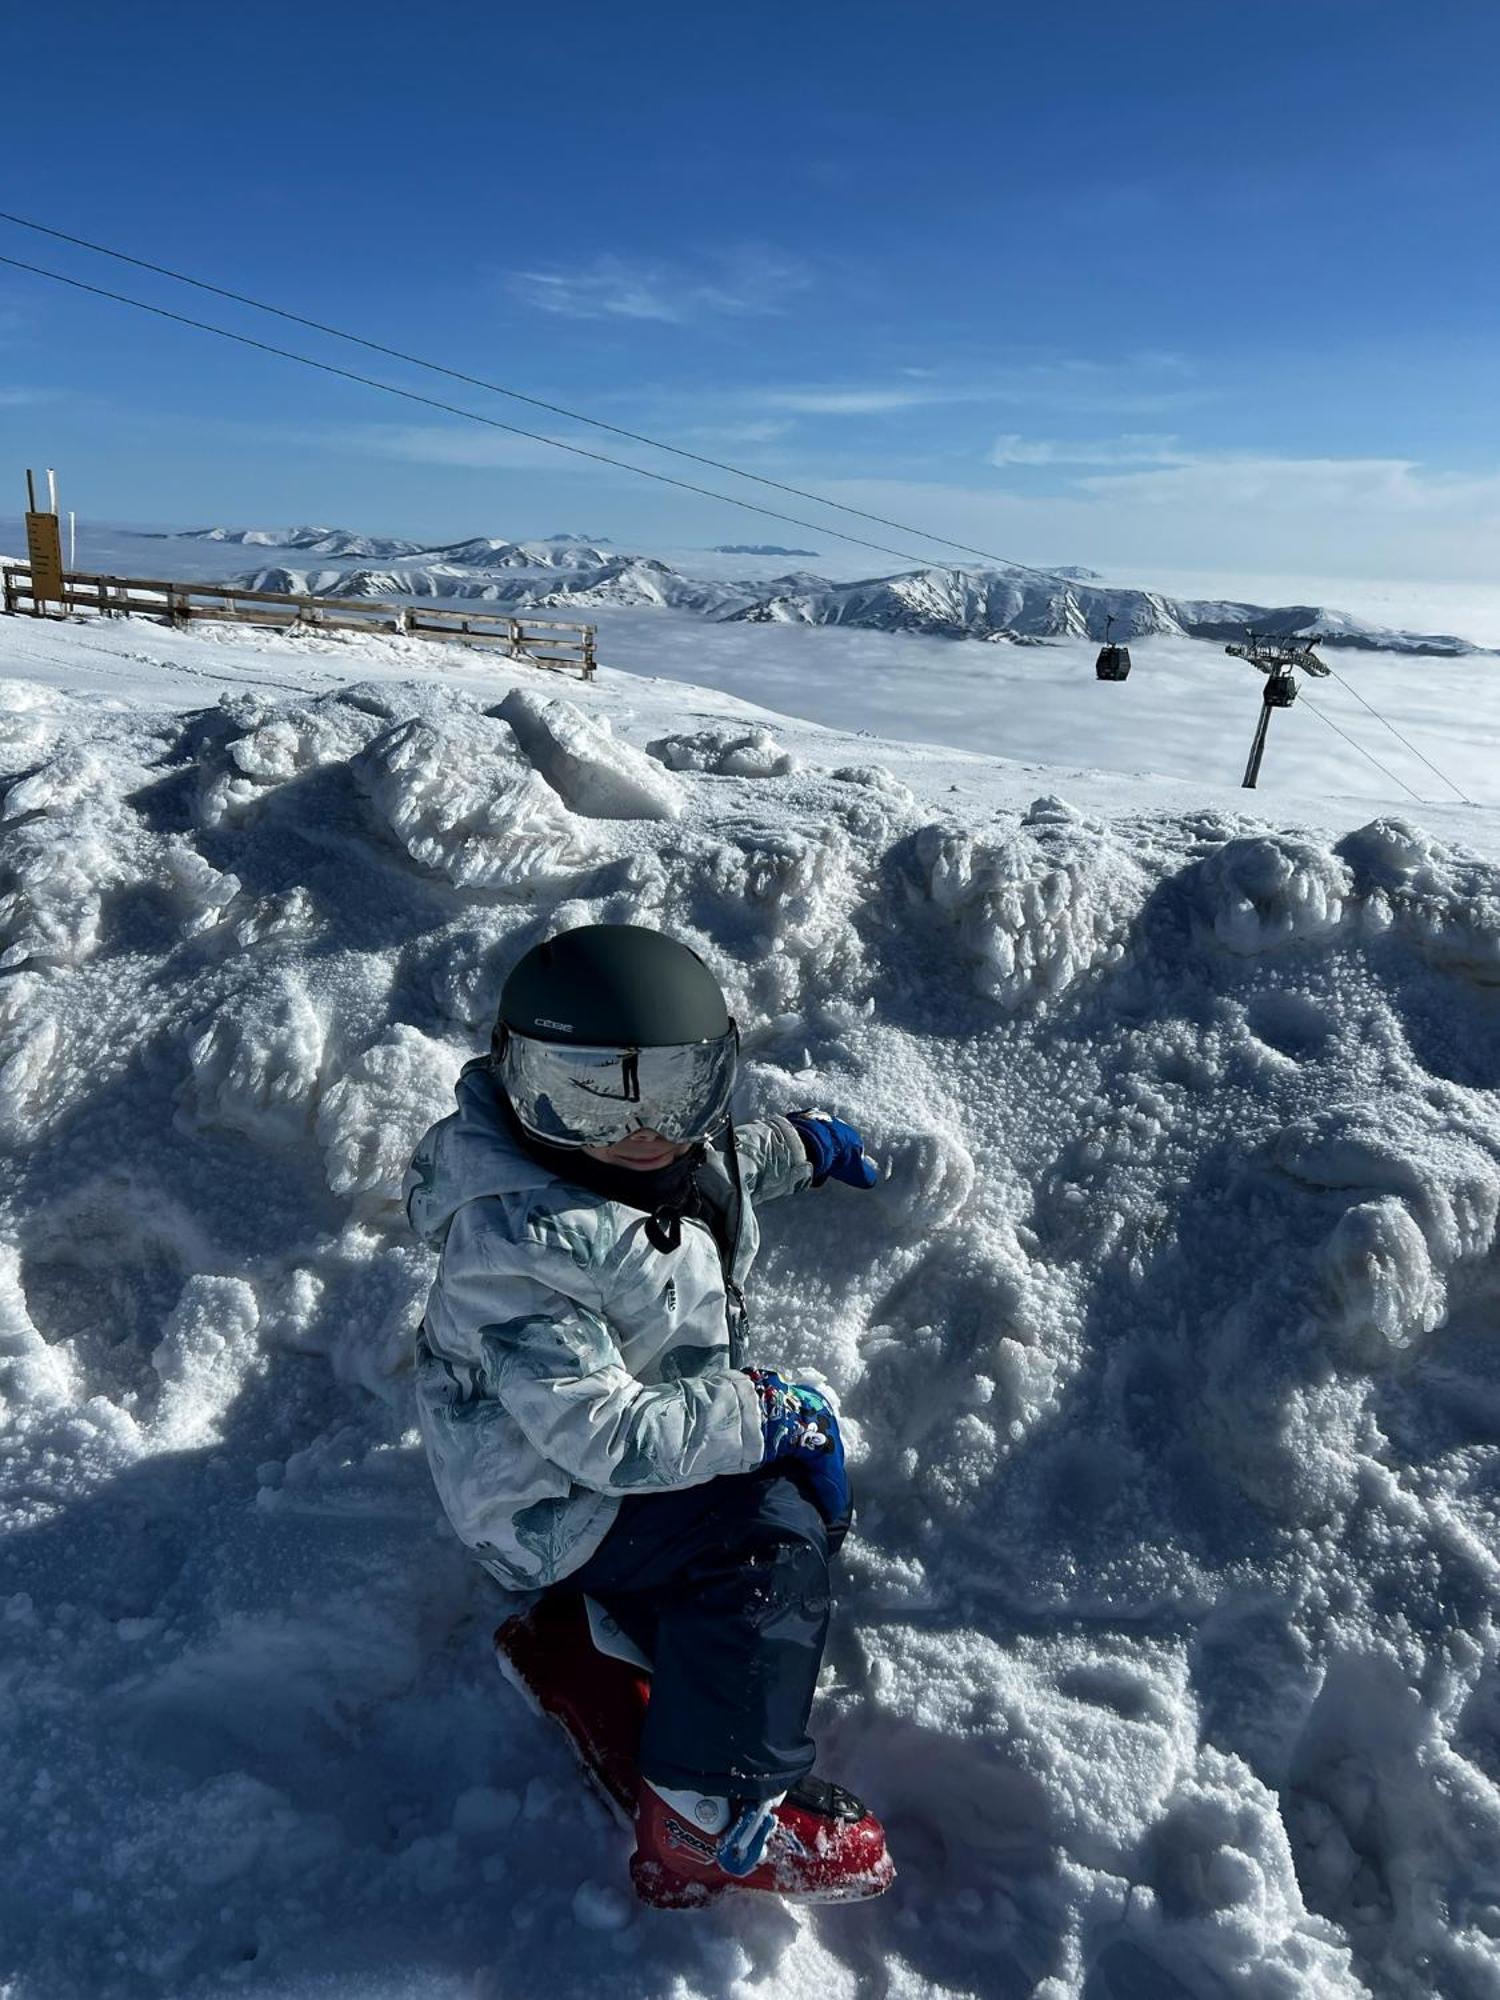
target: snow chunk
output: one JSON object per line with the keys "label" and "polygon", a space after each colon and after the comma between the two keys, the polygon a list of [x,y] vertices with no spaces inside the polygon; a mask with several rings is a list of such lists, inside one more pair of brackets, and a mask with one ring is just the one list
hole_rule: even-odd
{"label": "snow chunk", "polygon": [[790,775],[799,763],[793,754],[784,750],[767,728],[757,725],[743,726],[727,723],[706,726],[696,731],[662,737],[646,745],[648,754],[674,771],[699,771],[713,774],[752,777],[778,777]]}
{"label": "snow chunk", "polygon": [[220,1422],[248,1377],[264,1366],[256,1337],[260,1314],[251,1284],[232,1277],[195,1276],[189,1279],[166,1323],[164,1334],[150,1358],[162,1385],[152,1432],[157,1449],[185,1450],[217,1442]]}
{"label": "snow chunk", "polygon": [[291,968],[282,968],[227,1003],[189,1049],[198,1124],[219,1125],[271,1144],[292,1144],[307,1136],[312,1120],[326,1038],[325,1026],[301,976]]}
{"label": "snow chunk", "polygon": [[[1193,1990],[1226,1990],[1236,1984],[1291,1996],[1306,1993],[1357,2000],[1368,1991],[1352,1968],[1348,1947],[1333,1940],[1304,1902],[1279,1799],[1240,1760],[1205,1744],[1193,1769],[1177,1786],[1146,1841],[1147,1879],[1155,1901],[1142,1897],[1129,1909],[1124,1928],[1136,1951],[1136,1961],[1155,1971],[1159,1960],[1196,1976]],[[1118,1943],[1100,1959],[1106,1975],[1126,1947]],[[1157,1991],[1188,1991],[1175,1980]]]}
{"label": "snow chunk", "polygon": [[1500,986],[1500,889],[1492,866],[1473,857],[1459,855],[1406,820],[1393,816],[1379,819],[1345,837],[1336,850],[1352,869],[1361,894],[1367,899],[1366,928],[1373,932],[1390,926],[1428,961],[1487,987]]}
{"label": "snow chunk", "polygon": [[[750,964],[719,964],[711,951],[710,958],[735,1006],[741,993],[754,992],[754,1011],[775,1016],[799,1005],[809,984],[819,993],[856,990],[862,979],[862,946],[850,917],[857,900],[853,845],[845,829],[835,825],[805,829],[786,824],[756,822],[737,829],[732,839],[712,845],[697,870],[693,889],[717,911],[721,929],[737,939]],[[662,921],[668,924],[681,901],[681,888],[665,877]]]}
{"label": "snow chunk", "polygon": [[404,1023],[350,1062],[323,1098],[316,1124],[317,1140],[323,1151],[329,1186],[335,1194],[373,1196],[383,1203],[398,1203],[402,1178],[420,1134],[446,1109],[460,1057],[451,1046],[430,1039]]}
{"label": "snow chunk", "polygon": [[338,697],[306,706],[281,711],[229,747],[229,758],[235,769],[267,786],[284,783],[310,770],[352,758],[380,731],[383,719]]}
{"label": "snow chunk", "polygon": [[0,1242],[0,1421],[12,1423],[25,1416],[65,1407],[74,1401],[78,1389],[66,1355],[49,1345],[32,1320],[21,1281],[19,1256],[14,1246]]}
{"label": "snow chunk", "polygon": [[0,980],[0,1134],[13,1139],[26,1139],[44,1119],[53,1084],[62,1065],[63,1037],[55,999],[47,979],[41,974],[23,970]]}
{"label": "snow chunk", "polygon": [[919,1826],[966,1826],[965,1850],[976,1862],[1003,1857],[1016,1869],[1042,1864],[1059,1846],[1078,1865],[1128,1875],[1138,1843],[1193,1762],[1195,1733],[1184,1703],[1187,1665],[1181,1656],[1145,1642],[1130,1648],[1086,1641],[1071,1648],[1019,1638],[1002,1647],[978,1632],[927,1632],[895,1625],[885,1628],[879,1653],[866,1651],[872,1709],[863,1727],[882,1739],[882,1815]]}
{"label": "snow chunk", "polygon": [[1217,940],[1229,950],[1246,957],[1291,943],[1327,939],[1341,928],[1355,886],[1351,870],[1334,852],[1310,839],[1278,834],[1231,840],[1204,861],[1199,872],[1204,914]]}
{"label": "snow chunk", "polygon": [[920,879],[931,902],[955,922],[961,943],[972,960],[979,989],[1012,1009],[1034,996],[1057,996],[1088,971],[1121,957],[1126,925],[1145,897],[1147,878],[1125,850],[1102,831],[1044,818],[996,840],[933,824],[917,834],[915,850]]}
{"label": "snow chunk", "polygon": [[222,919],[242,888],[238,876],[216,869],[183,835],[172,835],[167,837],[157,863],[158,880],[181,914],[184,935],[196,936],[212,928]]}
{"label": "snow chunk", "polygon": [[355,774],[386,830],[411,860],[461,888],[520,890],[555,885],[581,869],[594,856],[593,842],[554,792],[516,750],[511,734],[489,718],[454,710],[441,730],[426,719],[412,718],[388,728],[354,761]]}
{"label": "snow chunk", "polygon": [[914,794],[884,766],[874,764],[843,765],[832,771],[831,776],[838,781],[857,785],[902,808],[910,807],[915,803]]}
{"label": "snow chunk", "polygon": [[571,809],[588,817],[610,819],[668,819],[680,816],[685,798],[681,786],[638,750],[615,737],[607,717],[587,715],[573,703],[519,689],[511,693],[496,711],[510,726],[522,751]]}
{"label": "snow chunk", "polygon": [[464,928],[445,940],[431,961],[427,975],[433,1002],[446,1019],[451,1020],[472,1031],[492,1026],[497,1015],[499,995],[504,976],[492,938],[475,929]]}
{"label": "snow chunk", "polygon": [[287,943],[307,940],[319,928],[320,920],[314,900],[305,888],[299,886],[258,899],[232,925],[234,940],[242,948],[257,944],[276,942]]}
{"label": "snow chunk", "polygon": [[945,1227],[966,1209],[974,1190],[975,1172],[974,1160],[960,1139],[947,1132],[889,1128],[879,1117],[859,1121],[868,1154],[883,1171],[883,1179],[872,1192],[872,1202],[878,1204],[894,1235],[921,1238]]}
{"label": "snow chunk", "polygon": [[92,752],[74,746],[10,788],[4,799],[3,831],[9,892],[0,897],[0,969],[30,964],[77,965],[90,957],[99,945],[103,896],[108,890],[140,879],[143,872],[136,859],[140,828],[118,798],[119,773]]}
{"label": "snow chunk", "polygon": [[0,681],[0,776],[23,772],[56,745],[69,703],[65,695],[41,684],[19,680]]}
{"label": "snow chunk", "polygon": [[1375,1363],[1409,1347],[1440,1324],[1446,1307],[1446,1288],[1434,1269],[1426,1241],[1413,1215],[1399,1200],[1388,1198],[1355,1205],[1343,1214],[1324,1248],[1324,1264],[1332,1300],[1331,1321],[1347,1348],[1362,1362]]}
{"label": "snow chunk", "polygon": [[226,696],[220,705],[228,718],[248,732],[228,744],[226,765],[205,783],[200,797],[199,820],[209,828],[250,820],[273,790],[295,779],[353,758],[393,719],[388,693],[359,685],[304,704],[280,706],[258,693]]}

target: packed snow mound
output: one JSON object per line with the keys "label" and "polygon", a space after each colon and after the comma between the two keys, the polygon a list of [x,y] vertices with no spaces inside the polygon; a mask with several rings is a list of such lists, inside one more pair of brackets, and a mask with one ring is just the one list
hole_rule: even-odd
{"label": "packed snow mound", "polygon": [[[519,665],[498,708],[429,679],[342,684],[290,699],[243,687],[195,713],[156,713],[0,682],[0,1482],[7,1869],[0,1891],[0,1981],[35,1994],[424,1993],[623,1990],[717,2000],[742,1991],[1116,2000],[1211,1994],[1465,1996],[1500,1992],[1500,1500],[1500,863],[1393,815],[1328,835],[1208,811],[1101,816],[1046,794],[1022,809],[958,796],[940,812],[876,763],[776,770],[775,743],[717,725],[657,738],[606,680],[556,701]],[[398,1210],[404,1160],[489,1032],[505,970],[539,937],[588,921],[646,922],[686,939],[720,976],[744,1040],[742,1115],[814,1103],[856,1120],[883,1172],[868,1195],[834,1187],[768,1209],[754,1292],[756,1356],[839,1394],[859,1500],[816,1726],[822,1765],[883,1813],[901,1874],[890,1897],[860,1912],[711,1911],[684,1925],[623,1897],[624,1843],[581,1790],[562,1743],[497,1681],[486,1637],[505,1606],[443,1527],[412,1426],[409,1346],[432,1270]]]}
{"label": "packed snow mound", "polygon": [[416,715],[395,723],[375,738],[351,768],[383,829],[408,858],[458,887],[482,886],[510,891],[560,884],[575,875],[593,851],[589,835],[530,760],[516,750],[514,734],[487,716],[445,718],[440,722]]}
{"label": "packed snow mound", "polygon": [[769,730],[759,725],[738,726],[725,724],[659,738],[647,745],[648,752],[673,771],[695,770],[735,776],[787,776],[796,768],[796,758],[779,745]]}
{"label": "packed snow mound", "polygon": [[576,813],[597,819],[672,819],[681,814],[683,799],[682,787],[633,746],[615,737],[607,717],[587,715],[573,702],[517,689],[502,702],[497,713],[509,726],[523,754]]}

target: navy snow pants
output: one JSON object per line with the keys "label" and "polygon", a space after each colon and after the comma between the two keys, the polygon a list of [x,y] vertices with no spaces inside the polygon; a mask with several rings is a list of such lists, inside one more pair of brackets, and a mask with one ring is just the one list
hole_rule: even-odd
{"label": "navy snow pants", "polygon": [[771,1797],[787,1789],[812,1768],[815,1753],[807,1728],[830,1617],[829,1561],[848,1528],[847,1517],[830,1526],[792,1473],[773,1466],[678,1491],[627,1495],[600,1548],[557,1586],[594,1596],[653,1660],[652,1695],[639,1753],[642,1775],[660,1785],[746,1799]]}

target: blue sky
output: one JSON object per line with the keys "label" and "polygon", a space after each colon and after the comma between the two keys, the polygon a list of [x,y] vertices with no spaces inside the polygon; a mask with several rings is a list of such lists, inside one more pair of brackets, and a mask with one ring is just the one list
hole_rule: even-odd
{"label": "blue sky", "polygon": [[[1029,560],[1210,572],[1490,578],[1500,540],[1500,265],[1494,257],[1500,12],[1486,0],[1393,9],[1346,0],[1240,5],[858,5],[473,7],[191,7],[161,0],[130,10],[89,1],[30,19],[9,52],[37,84],[8,92],[0,144],[0,205],[705,452]],[[0,479],[53,462],[85,515],[141,522],[322,520],[424,536],[582,531],[637,545],[769,540],[835,550],[836,540],[679,495],[0,269]],[[362,369],[370,357],[0,224],[0,250]],[[516,406],[381,362],[371,372],[525,425],[537,420]],[[720,483],[636,448],[640,462]]]}

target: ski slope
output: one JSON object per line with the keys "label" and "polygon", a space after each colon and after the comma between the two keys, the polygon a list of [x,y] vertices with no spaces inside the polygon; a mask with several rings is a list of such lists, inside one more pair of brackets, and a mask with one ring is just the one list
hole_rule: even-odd
{"label": "ski slope", "polygon": [[[1404,805],[1290,714],[1272,723],[1278,787],[1252,799],[1170,737],[1121,753],[1118,720],[1145,683],[1036,691],[1010,673],[1055,656],[987,649],[990,732],[964,746],[852,732],[930,736],[919,643],[832,633],[657,631],[590,687],[428,643],[0,619],[0,1595],[3,1768],[0,1991],[10,2000],[234,1993],[368,2000],[619,1994],[634,2000],[943,2000],[1500,1995],[1500,1356],[1500,817],[1487,663],[1424,663],[1432,688],[1462,693],[1448,748],[1476,804]],[[838,1389],[860,1499],[815,1726],[824,1765],[886,1818],[901,1879],[878,1906],[817,1912],[728,1904],[690,1918],[638,1909],[626,1892],[622,1838],[577,1784],[562,1744],[498,1680],[487,1639],[507,1600],[465,1561],[440,1518],[412,1423],[406,1349],[431,1271],[395,1200],[405,1156],[486,1034],[503,970],[546,928],[597,920],[659,923],[709,957],[745,1031],[743,1111],[817,1101],[856,1119],[885,1169],[880,1187],[770,1207],[754,1298],[757,1355]]]}

